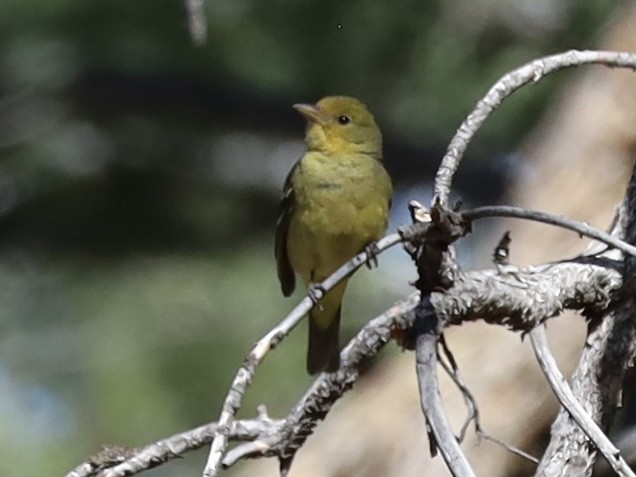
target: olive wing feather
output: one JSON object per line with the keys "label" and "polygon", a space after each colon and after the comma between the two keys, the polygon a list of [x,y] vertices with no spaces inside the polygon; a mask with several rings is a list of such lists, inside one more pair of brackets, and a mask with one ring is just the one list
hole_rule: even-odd
{"label": "olive wing feather", "polygon": [[275,256],[276,260],[278,277],[284,297],[292,294],[295,288],[295,275],[290,263],[288,254],[287,245],[289,226],[294,209],[295,203],[295,197],[293,185],[293,176],[298,166],[297,162],[287,176],[284,187],[279,209],[279,214],[276,227],[275,240]]}

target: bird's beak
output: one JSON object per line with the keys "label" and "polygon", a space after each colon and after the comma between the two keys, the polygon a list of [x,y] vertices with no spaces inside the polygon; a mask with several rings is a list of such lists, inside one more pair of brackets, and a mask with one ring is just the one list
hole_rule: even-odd
{"label": "bird's beak", "polygon": [[313,104],[307,104],[299,103],[293,105],[294,110],[295,109],[307,119],[308,121],[320,124],[324,124],[327,119],[323,113]]}

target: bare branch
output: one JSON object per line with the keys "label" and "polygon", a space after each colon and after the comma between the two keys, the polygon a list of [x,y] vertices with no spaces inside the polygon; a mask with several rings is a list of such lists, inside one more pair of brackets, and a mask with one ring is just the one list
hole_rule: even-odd
{"label": "bare branch", "polygon": [[[66,477],[88,477],[99,473],[100,477],[120,477],[132,475],[157,466],[181,456],[185,453],[202,447],[210,442],[219,430],[219,424],[211,423],[166,438],[142,448],[131,449],[114,446],[107,447],[66,475]],[[250,420],[241,420],[232,422],[226,430],[227,435],[233,440],[245,441],[257,439],[262,436],[273,432],[281,426],[282,422],[265,419],[261,418]]]}
{"label": "bare branch", "polygon": [[504,325],[510,329],[527,332],[546,318],[556,316],[566,309],[582,310],[590,314],[606,310],[619,291],[623,283],[621,262],[594,257],[588,257],[566,262],[533,267],[503,274],[490,270],[463,273],[459,274],[452,289],[442,293],[431,293],[431,300],[439,317],[447,324],[460,324],[464,321],[483,320],[492,324]]}
{"label": "bare branch", "polygon": [[583,51],[571,50],[565,52],[537,59],[522,66],[502,76],[489,90],[459,127],[455,135],[450,142],[437,173],[435,181],[435,197],[439,199],[442,204],[447,204],[452,180],[467,147],[473,137],[493,111],[508,97],[523,86],[530,83],[536,83],[545,76],[563,69],[586,64],[597,64],[612,67],[618,67],[636,69],[636,55],[626,52],[600,51]]}
{"label": "bare branch", "polygon": [[432,433],[436,445],[453,476],[464,477],[474,477],[475,475],[459,446],[458,442],[451,429],[442,406],[437,377],[437,353],[436,348],[442,327],[430,302],[423,300],[416,309],[416,327],[417,331],[416,346],[416,364],[422,409],[426,417],[427,423],[430,429],[429,440]]}
{"label": "bare branch", "polygon": [[[317,423],[327,414],[334,402],[348,390],[357,378],[360,363],[376,354],[390,339],[393,330],[409,328],[413,322],[412,311],[419,301],[419,293],[413,293],[367,324],[341,352],[341,369],[336,373],[320,375],[292,410],[285,420],[271,420],[259,410],[260,419],[232,421],[225,427],[224,434],[230,440],[247,440],[252,442],[237,447],[225,455],[223,462],[224,467],[232,466],[237,460],[248,457],[275,456],[290,459],[310,434]],[[180,456],[185,452],[199,448],[211,442],[222,429],[217,422],[172,436],[141,449],[122,452],[100,465],[94,463],[95,459],[90,459],[65,477],[88,477],[102,470],[101,477],[117,477],[132,475],[156,466]]]}
{"label": "bare branch", "polygon": [[270,446],[263,440],[254,440],[254,441],[247,443],[229,450],[223,459],[222,464],[224,468],[228,468],[232,466],[240,460],[249,457],[263,455],[270,450]]}
{"label": "bare branch", "polygon": [[[620,432],[616,437],[615,441],[623,456],[631,468],[636,468],[636,446],[636,428],[633,426],[629,426],[628,428]],[[613,477],[615,474],[613,470],[605,460],[596,462],[593,473],[594,477]]]}
{"label": "bare branch", "polygon": [[483,218],[498,217],[504,217],[524,219],[543,223],[553,225],[577,232],[582,236],[586,236],[604,243],[636,258],[636,247],[629,244],[610,234],[595,228],[587,224],[565,217],[561,217],[550,214],[518,207],[508,206],[483,206],[464,212],[464,217],[469,220],[475,220]]}
{"label": "bare branch", "polygon": [[[247,447],[239,445],[222,463],[230,465],[239,458],[270,456],[289,458],[302,446],[320,419],[324,418],[338,398],[349,389],[358,376],[358,369],[361,362],[375,355],[390,339],[396,329],[409,329],[414,323],[414,310],[420,299],[419,293],[414,292],[368,323],[341,352],[342,367],[338,372],[320,375],[284,420],[265,421],[263,416],[255,420],[232,420],[225,425],[213,423],[170,437],[128,454],[124,453],[100,467],[91,464],[90,460],[66,477],[87,477],[103,470],[103,476],[111,477],[135,474],[175,458],[190,450],[206,445],[222,431],[228,439],[260,442]],[[557,316],[564,308],[583,308],[591,311],[602,311],[610,302],[610,296],[622,283],[621,274],[614,262],[595,258],[590,258],[580,263],[576,261],[531,268],[503,275],[493,271],[471,272],[459,275],[452,289],[432,293],[430,299],[437,315],[443,320],[444,327],[490,315],[489,322],[506,325],[514,329],[528,331],[540,321],[531,312],[531,306],[537,295],[545,298],[539,311],[543,317]]]}
{"label": "bare branch", "polygon": [[[452,475],[474,475],[455,440],[440,403],[436,374],[436,345],[443,325],[438,325],[439,314],[432,312],[427,318],[425,311],[429,309],[436,295],[431,291],[440,289],[455,294],[462,284],[476,285],[478,281],[471,279],[465,282],[466,275],[457,268],[452,249],[448,246],[454,239],[462,234],[461,227],[470,230],[464,223],[469,217],[456,218],[454,212],[449,210],[435,211],[441,207],[436,203],[431,213],[432,223],[424,242],[413,254],[418,268],[419,278],[416,285],[423,295],[423,301],[417,308],[420,312],[415,326],[418,379],[422,404],[426,418],[432,450],[439,449]],[[563,281],[550,281],[548,287],[538,287],[520,275],[516,267],[505,272],[500,266],[491,286],[485,287],[479,286],[480,291],[476,296],[471,293],[466,303],[467,309],[476,316],[481,316],[478,303],[485,293],[497,294],[502,285],[510,291],[501,295],[495,308],[487,308],[483,314],[488,319],[505,309],[509,313],[510,307],[501,307],[502,302],[513,298],[514,306],[518,306],[529,297],[530,302],[520,308],[519,315],[510,314],[501,318],[508,321],[508,326],[515,327],[517,320],[525,325],[529,319],[538,323],[544,318],[537,311],[544,305],[552,306],[559,301],[563,306],[565,296],[549,296]],[[585,296],[586,290],[572,288],[570,298],[580,306],[581,291]],[[538,280],[543,280],[551,272],[548,266]],[[455,298],[456,309],[462,307]],[[583,284],[577,277],[574,281],[579,285]],[[454,231],[460,225],[459,234]],[[552,307],[553,313],[559,309]],[[435,241],[428,241],[434,236]],[[601,288],[602,293],[608,292]],[[568,276],[562,276],[566,281]]]}
{"label": "bare branch", "polygon": [[[576,370],[572,378],[572,391],[585,410],[603,431],[607,431],[621,398],[621,394],[626,368],[632,365],[636,354],[636,260],[628,255],[623,262],[623,284],[610,310],[593,314],[588,337]],[[552,426],[551,439],[538,468],[536,475],[542,477],[571,476],[586,477],[591,475],[597,449],[590,445],[586,435],[563,408]],[[636,244],[636,169],[634,167],[625,199],[619,208],[612,232],[632,244]]]}
{"label": "bare branch", "polygon": [[[396,303],[389,310],[366,324],[341,352],[341,367],[337,373],[321,373],[288,415],[278,433],[263,441],[268,447],[255,448],[237,447],[236,452],[242,457],[277,456],[284,461],[291,459],[313,431],[319,420],[323,419],[337,400],[349,389],[358,377],[360,363],[372,357],[389,341],[394,330],[410,328],[414,320],[412,311],[419,301],[419,293],[413,293],[406,298]],[[230,465],[231,461],[224,459],[224,465]]]}
{"label": "bare branch", "polygon": [[[609,293],[621,284],[619,273],[612,274],[610,269],[618,267],[616,263],[605,260],[597,262],[599,266],[572,263],[549,266],[525,273],[519,272],[504,274],[485,271],[471,274],[455,271],[454,302],[456,316],[444,315],[444,306],[440,310],[441,315],[451,324],[457,324],[464,320],[483,316],[489,322],[499,322],[514,329],[529,330],[536,324],[535,319],[557,315],[566,307],[606,307],[610,298]],[[229,423],[241,405],[243,395],[250,383],[257,366],[271,349],[288,335],[314,304],[310,297],[305,297],[283,321],[256,344],[235,377],[225,401],[219,424],[224,426]],[[209,476],[218,475],[228,439],[220,432],[214,440],[204,475]],[[367,261],[366,253],[361,253],[342,267],[321,285],[326,292]],[[414,240],[429,231],[429,224],[418,224],[406,229],[402,234],[408,240]],[[378,242],[378,248],[381,252],[401,241],[400,234],[392,234]],[[433,303],[443,298],[446,294],[433,293],[431,297]],[[537,303],[542,307],[539,313],[536,309]],[[561,283],[562,287],[555,287],[554,283]]]}
{"label": "bare branch", "polygon": [[[590,259],[591,263],[567,262],[519,271],[513,275],[500,275],[492,271],[471,272],[460,275],[453,288],[445,291],[432,293],[430,299],[437,315],[442,319],[444,326],[455,325],[482,317],[492,316],[490,323],[504,325],[516,330],[529,331],[545,317],[557,316],[565,308],[586,309],[590,312],[602,310],[609,305],[611,292],[621,287],[622,281],[620,271],[614,270],[615,264],[610,260]],[[374,355],[391,336],[391,331],[397,328],[408,329],[413,323],[413,311],[419,299],[419,293],[414,293],[406,299],[399,302],[384,314],[368,323],[341,353],[342,366],[340,372],[322,375],[318,378],[285,420],[281,436],[274,436],[269,450],[257,454],[245,452],[245,457],[269,456],[293,456],[313,430],[319,419],[323,419],[333,404],[351,385],[357,378],[357,366],[361,361]],[[533,315],[532,310],[533,302],[537,296],[545,297],[538,311],[544,315]]]}
{"label": "bare branch", "polygon": [[554,392],[564,408],[570,415],[605,458],[617,474],[622,477],[636,477],[622,457],[620,452],[587,413],[575,397],[567,382],[561,373],[556,362],[549,349],[544,327],[540,326],[530,332],[532,346],[540,366]]}
{"label": "bare branch", "polygon": [[126,448],[119,446],[104,445],[99,452],[88,459],[66,475],[66,477],[86,477],[94,475],[98,472],[103,469],[109,468],[118,464],[135,455],[136,449]]}
{"label": "bare branch", "polygon": [[[237,372],[224,401],[221,414],[218,421],[220,426],[227,426],[241,406],[244,393],[250,384],[256,369],[270,350],[283,340],[311,309],[315,303],[308,294],[288,315],[284,320],[256,343],[242,365]],[[326,292],[366,263],[369,257],[366,252],[362,252],[341,267],[321,284],[317,289]],[[213,441],[203,475],[207,477],[216,477],[221,469],[221,461],[227,447],[227,437],[220,431]],[[385,237],[377,242],[377,247],[374,252],[375,256],[402,241],[401,234],[395,233]]]}
{"label": "bare branch", "polygon": [[[433,204],[447,205],[450,188],[453,176],[470,141],[492,112],[500,105],[503,100],[525,84],[538,81],[545,75],[567,67],[588,63],[597,63],[613,66],[627,67],[632,69],[636,69],[636,56],[626,53],[604,52],[585,52],[571,51],[561,54],[555,55],[537,60],[527,64],[504,76],[494,85],[461,125],[448,147],[447,152],[438,170],[435,182],[435,196],[433,200]],[[614,246],[633,255],[634,251],[620,241],[616,241]],[[520,289],[531,289],[518,274],[513,271],[505,274],[520,278]],[[629,273],[636,269],[635,260],[627,261],[624,270]],[[541,320],[539,316],[531,312],[533,303],[525,310],[530,312],[525,315]],[[422,282],[422,268],[418,260],[418,269]],[[533,302],[543,305],[542,297]],[[522,309],[520,317],[525,316]],[[424,292],[424,288],[417,286]],[[462,279],[460,274],[457,278]]]}

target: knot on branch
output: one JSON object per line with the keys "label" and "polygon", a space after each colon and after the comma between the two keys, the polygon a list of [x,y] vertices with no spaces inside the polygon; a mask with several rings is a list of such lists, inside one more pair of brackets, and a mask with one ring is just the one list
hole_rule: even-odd
{"label": "knot on branch", "polygon": [[138,449],[132,448],[128,448],[116,445],[103,445],[99,452],[89,458],[87,462],[91,472],[95,472],[107,469],[125,461],[136,453]]}
{"label": "knot on branch", "polygon": [[430,212],[430,222],[423,224],[416,224],[411,235],[405,235],[411,246],[410,253],[417,266],[419,279],[414,284],[424,295],[438,289],[446,289],[451,288],[459,271],[455,260],[454,253],[450,247],[451,244],[471,231],[471,225],[456,208],[450,209],[437,200]]}
{"label": "knot on branch", "polygon": [[428,240],[441,246],[447,246],[455,241],[471,232],[471,222],[464,217],[459,211],[461,204],[459,201],[453,209],[443,206],[438,199],[432,208],[430,213],[432,226],[427,237]]}

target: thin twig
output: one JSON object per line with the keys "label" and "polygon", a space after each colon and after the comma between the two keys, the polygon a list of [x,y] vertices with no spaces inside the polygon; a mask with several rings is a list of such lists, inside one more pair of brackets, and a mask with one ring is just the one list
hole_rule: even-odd
{"label": "thin twig", "polygon": [[499,446],[514,454],[531,462],[535,464],[539,464],[539,459],[525,451],[514,446],[512,446],[489,434],[482,430],[478,432],[478,436],[483,439],[490,441]]}
{"label": "thin twig", "polygon": [[505,217],[523,219],[553,225],[573,231],[606,244],[632,256],[636,256],[636,247],[627,243],[608,233],[584,223],[571,219],[542,212],[526,209],[521,207],[505,206],[483,206],[464,212],[464,217],[471,221],[484,218],[501,217]]}
{"label": "thin twig", "polygon": [[620,452],[587,413],[575,397],[567,382],[561,373],[555,360],[550,352],[544,326],[538,326],[530,332],[532,346],[539,364],[551,387],[562,405],[588,437],[618,475],[622,477],[636,477],[622,457]]}
{"label": "thin twig", "polygon": [[[244,393],[249,386],[257,367],[262,361],[270,350],[283,340],[311,309],[315,303],[308,294],[287,316],[282,322],[270,331],[256,343],[235,376],[223,404],[222,410],[218,422],[221,427],[229,424],[240,407]],[[366,252],[361,252],[341,267],[318,286],[315,290],[327,292],[344,279],[366,263],[369,257]],[[207,477],[213,477],[217,476],[222,467],[221,463],[228,444],[227,437],[222,433],[218,433],[213,441],[203,475]],[[399,243],[402,239],[402,235],[394,232],[377,242],[376,255]]]}
{"label": "thin twig", "polygon": [[455,366],[447,364],[440,356],[439,363],[457,387],[461,393],[467,408],[468,414],[460,429],[457,439],[460,443],[464,441],[468,428],[471,422],[474,422],[475,432],[479,433],[481,429],[479,410],[475,398],[463,381],[458,369]]}
{"label": "thin twig", "polygon": [[547,75],[566,68],[588,64],[597,64],[610,67],[618,67],[636,69],[636,55],[628,52],[598,51],[585,51],[572,50],[537,59],[522,66],[502,76],[489,90],[459,127],[455,135],[450,142],[437,173],[434,188],[435,196],[433,204],[438,197],[442,204],[447,204],[453,177],[469,143],[490,115],[506,98],[526,84],[537,82]]}
{"label": "thin twig", "polygon": [[458,438],[459,443],[463,442],[467,430],[470,422],[474,422],[475,432],[480,439],[484,439],[494,443],[514,454],[536,464],[540,461],[537,458],[517,447],[510,445],[491,435],[484,430],[481,424],[478,405],[476,399],[468,387],[464,382],[450,350],[447,345],[446,341],[442,339],[440,342],[445,355],[449,358],[450,366],[442,358],[438,361],[461,392],[468,409],[468,415],[461,428]]}

